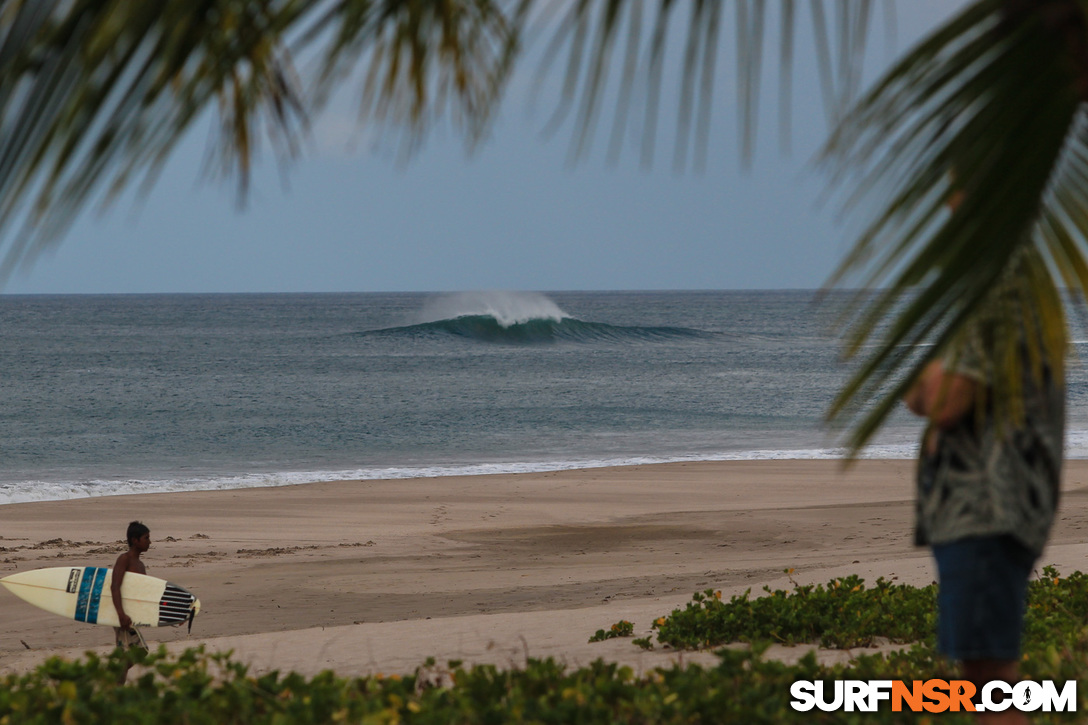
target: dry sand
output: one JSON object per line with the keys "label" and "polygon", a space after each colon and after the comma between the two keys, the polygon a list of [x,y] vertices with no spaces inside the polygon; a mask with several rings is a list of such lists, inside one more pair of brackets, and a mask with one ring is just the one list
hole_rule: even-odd
{"label": "dry sand", "polygon": [[[259,672],[275,669],[313,674],[330,668],[342,675],[410,673],[428,657],[519,666],[527,658],[552,656],[575,667],[601,657],[645,669],[679,660],[715,662],[711,653],[644,652],[625,639],[589,644],[592,633],[624,618],[635,623],[636,636],[648,635],[653,620],[690,601],[691,593],[713,587],[727,596],[749,589],[792,587],[784,569],[799,583],[823,582],[846,573],[924,585],[935,578],[927,552],[912,546],[913,461],[862,461],[845,473],[836,461],[699,462],[527,474],[384,481],[351,481],[244,490],[111,497],[0,506],[0,575],[47,566],[111,565],[124,546],[120,540],[129,519],[140,519],[151,527],[153,547],[145,556],[148,572],[189,588],[202,599],[203,609],[190,636],[181,628],[146,629],[147,640],[177,650],[201,644],[214,651],[232,650]],[[67,621],[29,606],[0,587],[0,673],[26,671],[54,653],[73,658],[88,650],[109,652],[111,629]],[[1088,566],[1088,460],[1068,464],[1060,520],[1041,563],[1055,563],[1066,573]],[[775,655],[788,659],[800,656],[804,648],[779,648]],[[847,657],[850,653],[821,653],[825,659]]]}

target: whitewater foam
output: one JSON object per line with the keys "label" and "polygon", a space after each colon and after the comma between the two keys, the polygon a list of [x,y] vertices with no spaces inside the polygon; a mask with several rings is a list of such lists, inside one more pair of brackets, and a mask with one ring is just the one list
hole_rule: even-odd
{"label": "whitewater foam", "polygon": [[[154,479],[62,481],[31,481],[0,483],[0,504],[63,500],[118,495],[276,487],[329,481],[388,480],[547,472],[577,469],[705,461],[780,460],[830,460],[843,458],[844,449],[818,449],[733,451],[715,454],[667,456],[630,456],[600,459],[552,461],[512,461],[477,464],[374,467],[341,470],[284,472],[212,477],[183,477],[168,479]],[[914,458],[917,446],[906,445],[872,446],[862,454],[861,458]]]}
{"label": "whitewater foam", "polygon": [[[785,460],[839,460],[846,455],[846,449],[830,447],[799,449],[761,449],[689,455],[631,456],[597,459],[546,461],[510,461],[475,464],[371,467],[339,470],[283,472],[213,477],[185,477],[170,479],[155,479],[63,481],[31,481],[0,483],[0,504],[61,500],[131,494],[266,488],[334,481],[400,480],[426,478],[550,472],[567,470],[687,462]],[[917,443],[889,443],[869,446],[858,455],[859,459],[912,460],[918,456]],[[1088,431],[1071,431],[1067,441],[1066,459],[1088,459]]]}
{"label": "whitewater foam", "polygon": [[539,293],[507,291],[482,291],[442,295],[428,300],[419,314],[418,323],[423,324],[471,316],[485,316],[494,318],[503,328],[538,320],[558,322],[571,317],[548,297]]}

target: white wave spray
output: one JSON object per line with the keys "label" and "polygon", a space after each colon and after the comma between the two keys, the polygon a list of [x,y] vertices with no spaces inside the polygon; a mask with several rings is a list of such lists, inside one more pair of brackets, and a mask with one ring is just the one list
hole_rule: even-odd
{"label": "white wave spray", "polygon": [[422,324],[470,316],[488,316],[493,318],[504,328],[537,320],[558,321],[571,317],[553,301],[541,293],[510,291],[482,291],[478,292],[464,292],[438,296],[428,301],[420,312],[418,322]]}

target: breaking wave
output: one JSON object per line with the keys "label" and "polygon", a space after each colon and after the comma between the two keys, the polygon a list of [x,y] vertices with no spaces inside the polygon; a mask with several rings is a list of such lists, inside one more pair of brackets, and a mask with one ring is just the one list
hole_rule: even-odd
{"label": "breaking wave", "polygon": [[431,335],[450,335],[484,342],[514,344],[525,344],[567,342],[589,343],[596,342],[634,342],[699,337],[707,337],[708,333],[686,328],[619,326],[604,323],[584,322],[570,317],[561,320],[537,319],[506,325],[494,317],[483,315],[467,315],[460,317],[415,325],[374,331],[366,334],[396,335],[400,334],[416,336]]}
{"label": "breaking wave", "polygon": [[682,338],[710,337],[711,333],[688,328],[655,326],[628,326],[581,320],[569,315],[544,295],[533,293],[506,293],[451,294],[431,302],[420,315],[422,321],[416,324],[369,331],[363,335],[446,336],[453,336],[483,342],[503,344],[541,344],[564,342],[578,343],[655,341]]}

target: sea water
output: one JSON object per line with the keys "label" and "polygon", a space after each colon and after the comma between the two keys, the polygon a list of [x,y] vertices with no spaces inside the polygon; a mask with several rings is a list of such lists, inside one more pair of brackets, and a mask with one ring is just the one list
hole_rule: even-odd
{"label": "sea water", "polygon": [[[829,458],[841,456],[840,437],[823,423],[829,404],[851,370],[843,361],[831,303],[817,304],[811,291],[779,292],[624,292],[568,293],[0,296],[0,503],[137,492],[268,486],[308,481],[509,472],[686,460]],[[915,455],[920,424],[899,411],[864,455],[905,459]],[[1074,363],[1070,376],[1070,456],[1088,455],[1087,383],[1082,365]]]}

